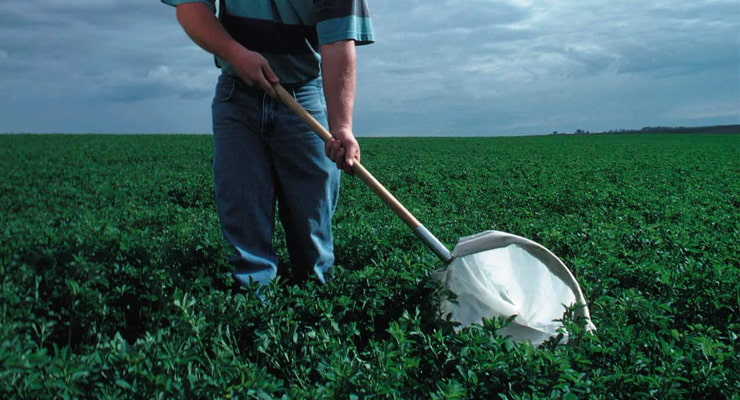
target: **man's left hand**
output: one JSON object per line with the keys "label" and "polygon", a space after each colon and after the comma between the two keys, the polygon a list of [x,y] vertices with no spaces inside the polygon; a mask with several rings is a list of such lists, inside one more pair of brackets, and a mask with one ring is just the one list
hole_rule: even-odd
{"label": "man's left hand", "polygon": [[335,162],[338,168],[343,170],[347,173],[352,173],[352,168],[355,164],[360,162],[360,148],[359,144],[351,131],[334,131],[332,133],[333,139],[327,142],[325,148],[327,156],[333,161]]}

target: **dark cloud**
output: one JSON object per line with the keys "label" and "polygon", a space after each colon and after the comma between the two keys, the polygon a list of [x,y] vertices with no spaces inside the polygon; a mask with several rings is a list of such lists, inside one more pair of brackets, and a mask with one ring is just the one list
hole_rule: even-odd
{"label": "dark cloud", "polygon": [[385,32],[391,32],[395,35],[407,33],[419,33],[425,35],[436,33],[444,33],[459,30],[469,30],[486,29],[490,27],[511,24],[525,19],[530,15],[530,11],[525,7],[505,2],[466,0],[412,0],[403,2],[402,6],[395,2],[383,1],[370,2],[370,8],[374,21],[381,35]]}
{"label": "dark cloud", "polygon": [[[185,56],[193,53],[192,45],[176,25],[172,9],[150,1],[115,2],[111,1],[28,1],[24,2],[7,2],[0,6],[0,14],[19,23],[0,28],[3,40],[0,46],[0,73],[16,81],[4,80],[0,86],[21,96],[36,95],[22,88],[35,85],[53,89],[56,97],[120,101],[136,101],[160,97],[187,98],[207,98],[211,91],[210,84],[213,74],[204,77],[202,65],[191,65]],[[207,57],[205,53],[197,52],[204,62]],[[172,21],[168,24],[162,24],[168,19]]]}
{"label": "dark cloud", "polygon": [[[374,93],[378,99],[362,101],[363,106],[379,114],[382,108],[404,110],[435,105],[416,120],[414,131],[435,131],[447,123],[458,134],[517,133],[583,128],[593,130],[633,127],[642,120],[645,124],[688,125],[699,120],[686,111],[687,103],[707,104],[710,91],[716,94],[711,107],[718,123],[740,123],[740,66],[739,7],[729,1],[703,1],[680,4],[671,1],[590,3],[570,1],[544,3],[532,1],[447,2],[435,1],[432,6],[463,4],[484,16],[491,7],[502,7],[501,15],[486,25],[474,18],[476,28],[465,30],[465,17],[451,18],[447,24],[431,21],[444,27],[438,31],[417,34],[415,29],[403,29],[413,19],[415,4],[400,12],[384,14],[382,18],[395,19],[386,25],[395,28],[390,45],[381,40],[366,54],[365,71],[370,71],[372,83],[361,87],[361,93]],[[402,132],[397,118],[392,126],[380,117],[366,122],[377,132]],[[429,25],[426,20],[416,20],[415,27],[422,28]],[[694,81],[701,81],[704,89],[698,93]],[[458,110],[461,104],[466,105],[465,111]]]}
{"label": "dark cloud", "polygon": [[[514,0],[411,0],[400,3],[386,0],[369,0],[378,42],[359,49],[359,85],[355,124],[358,134],[421,134],[458,135],[542,133],[554,131],[612,129],[645,125],[690,125],[694,123],[740,123],[740,36],[740,8],[735,0],[699,0],[680,3],[671,0],[598,2]],[[210,56],[190,42],[175,20],[174,9],[152,0],[2,0],[0,8],[0,131],[209,132],[209,103],[217,73]]]}

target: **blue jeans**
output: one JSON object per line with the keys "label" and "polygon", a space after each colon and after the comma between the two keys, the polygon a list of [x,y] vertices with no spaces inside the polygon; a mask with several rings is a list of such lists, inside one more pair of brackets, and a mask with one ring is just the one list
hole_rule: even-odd
{"label": "blue jeans", "polygon": [[[278,257],[273,246],[276,207],[285,232],[287,248],[296,279],[306,279],[312,271],[320,282],[324,283],[334,261],[331,219],[337,204],[340,174],[336,166],[325,154],[323,141],[282,102],[271,98],[262,90],[246,86],[242,81],[224,74],[219,78],[212,107],[214,142],[214,160],[213,164],[217,210],[224,237],[236,251],[230,260],[234,267],[233,276],[244,286],[252,281],[264,285],[277,275]],[[294,89],[288,88],[299,102],[323,125],[327,127],[326,108],[321,80],[317,79]]]}

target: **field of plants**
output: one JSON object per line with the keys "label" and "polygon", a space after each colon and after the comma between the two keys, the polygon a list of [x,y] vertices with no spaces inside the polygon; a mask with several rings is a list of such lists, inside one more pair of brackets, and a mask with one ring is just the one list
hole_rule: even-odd
{"label": "field of plants", "polygon": [[[576,320],[564,319],[572,339],[565,345],[515,344],[493,333],[506,322],[496,319],[455,333],[452,324],[436,313],[439,288],[427,275],[443,266],[359,180],[345,175],[335,226],[337,266],[330,284],[292,284],[286,275],[268,288],[264,305],[247,289],[233,288],[226,259],[230,252],[220,233],[213,201],[210,136],[3,135],[0,140],[0,396],[4,399],[543,399],[740,399],[740,135],[596,135],[498,138],[402,138],[362,139],[364,165],[451,249],[459,238],[493,228],[527,237],[545,245],[568,265],[585,292],[597,333],[585,334]],[[276,238],[284,258],[283,234]]]}

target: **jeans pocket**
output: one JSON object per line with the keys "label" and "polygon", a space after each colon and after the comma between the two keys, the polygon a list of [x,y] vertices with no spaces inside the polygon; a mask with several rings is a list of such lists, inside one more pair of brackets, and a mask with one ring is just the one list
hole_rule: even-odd
{"label": "jeans pocket", "polygon": [[222,75],[219,79],[218,83],[216,86],[215,94],[213,100],[213,104],[216,104],[228,102],[232,99],[236,86],[236,81],[232,78]]}
{"label": "jeans pocket", "polygon": [[318,114],[326,112],[326,104],[323,92],[323,88],[320,80],[315,80],[299,88],[295,89],[294,94],[295,99],[308,111],[313,114]]}

